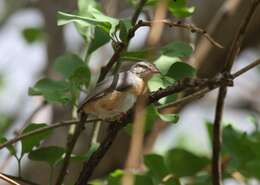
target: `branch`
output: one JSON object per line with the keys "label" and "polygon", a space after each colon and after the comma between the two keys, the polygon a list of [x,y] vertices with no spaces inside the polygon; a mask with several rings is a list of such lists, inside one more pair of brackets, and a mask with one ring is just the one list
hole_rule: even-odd
{"label": "branch", "polygon": [[207,31],[192,24],[184,23],[183,23],[180,21],[176,21],[176,22],[165,19],[162,20],[146,21],[139,20],[140,23],[136,26],[142,27],[146,26],[150,27],[155,23],[163,23],[170,27],[174,27],[183,28],[188,30],[193,33],[195,32],[201,34],[213,45],[219,48],[223,48],[223,46],[213,39],[207,32]]}
{"label": "branch", "polygon": [[36,183],[25,179],[21,177],[18,177],[6,174],[2,173],[0,173],[0,175],[3,175],[11,179],[13,179],[17,181],[19,181],[25,183],[29,185],[40,185]]}
{"label": "branch", "polygon": [[83,163],[83,168],[80,173],[79,177],[76,182],[75,185],[84,185],[86,184],[93,173],[94,170],[97,166],[112,144],[116,137],[118,132],[124,127],[128,124],[128,122],[124,120],[124,121],[116,123],[117,122],[111,123],[107,134],[103,141],[101,142],[100,146],[91,156],[88,160]]}
{"label": "branch", "polygon": [[[45,132],[51,129],[62,127],[63,127],[79,123],[79,121],[77,120],[67,120],[69,121],[65,121],[58,123],[52,124],[49,126],[44,127],[37,129],[34,130],[20,135],[1,144],[0,145],[0,150],[5,147],[11,144],[13,144],[19,141],[24,138],[40,133]],[[93,119],[95,120],[90,120],[86,121],[86,123],[93,122],[93,121],[97,121],[100,119]]]}
{"label": "branch", "polygon": [[14,185],[20,185],[20,184],[8,177],[1,173],[0,174],[0,179],[1,179],[9,184]]}
{"label": "branch", "polygon": [[76,126],[75,130],[71,136],[69,133],[68,137],[68,141],[67,144],[66,153],[63,161],[62,166],[59,173],[56,183],[56,185],[60,185],[63,184],[64,179],[67,173],[67,169],[69,165],[71,156],[72,153],[78,139],[81,133],[84,129],[84,125],[87,119],[87,115],[83,113],[80,116],[80,120]]}
{"label": "branch", "polygon": [[235,78],[245,73],[251,69],[257,66],[258,65],[260,65],[260,59],[259,59],[254,62],[246,66],[233,74],[232,76]]}
{"label": "branch", "polygon": [[[175,84],[164,89],[161,89],[149,95],[148,101],[148,105],[153,103],[162,98],[170,95],[176,93],[195,87],[200,83],[201,85],[195,92],[190,95],[183,98],[172,103],[172,106],[181,105],[191,101],[198,98],[211,91],[221,86],[226,85],[232,85],[232,80],[245,73],[240,72],[245,71],[251,69],[257,65],[250,64],[235,73],[230,75],[219,75],[221,76],[211,80],[209,79],[191,79],[190,78],[190,84],[186,82],[189,82],[188,78],[184,83],[182,80],[175,83]],[[105,137],[97,151],[92,154],[88,161],[83,164],[83,168],[79,177],[75,185],[82,185],[88,181],[97,166],[112,144],[118,132],[130,122],[132,118],[133,114],[131,110],[122,121],[118,122],[111,123],[109,130],[106,137]],[[184,87],[187,85],[187,88]]]}
{"label": "branch", "polygon": [[[101,70],[101,72],[98,80],[99,82],[103,80],[116,62],[117,62],[120,57],[121,53],[126,50],[129,44],[130,40],[134,37],[135,33],[135,32],[139,27],[139,23],[138,23],[134,25],[133,26],[128,32],[127,40],[123,43],[124,42],[118,43],[117,43],[118,45],[113,55],[108,62],[108,64],[104,67]],[[147,0],[140,0],[140,1],[134,14],[132,18],[132,23],[133,25],[136,21],[142,10]]]}
{"label": "branch", "polygon": [[20,131],[17,132],[21,133],[22,130],[26,127],[28,123],[30,123],[33,117],[43,108],[47,105],[47,102],[45,101],[43,101],[39,106],[35,108],[27,118],[24,123],[20,130]]}
{"label": "branch", "polygon": [[[221,185],[222,183],[221,159],[221,153],[220,155],[221,150],[222,138],[221,128],[221,124],[224,106],[224,103],[227,91],[227,87],[226,86],[222,86],[219,90],[216,107],[214,124],[213,129],[213,142],[212,163],[212,181],[213,185]],[[235,59],[240,50],[241,45],[243,40],[244,40],[245,34],[246,31],[250,21],[256,9],[260,2],[260,0],[253,0],[249,9],[232,43],[229,54],[226,61],[225,66],[223,71],[229,73],[233,65]]]}
{"label": "branch", "polygon": [[[191,101],[199,98],[204,96],[207,93],[221,86],[232,86],[233,82],[233,78],[234,79],[247,72],[258,65],[260,65],[260,59],[259,59],[254,62],[246,66],[234,73],[225,77],[225,75],[221,75],[221,76],[222,77],[215,81],[213,79],[212,81],[204,79],[203,81],[207,81],[209,82],[205,85],[207,86],[202,85],[197,88],[201,90],[196,91],[189,95],[177,100],[174,102],[163,105],[158,107],[158,108],[161,112],[162,110],[167,108],[179,106],[187,103]],[[172,92],[172,89],[174,89],[174,86],[171,86],[167,88],[159,91],[154,94],[155,95],[150,95],[150,101],[154,102],[152,101],[156,98],[152,97],[151,99],[151,96],[156,96],[155,94],[159,95],[160,98],[161,96],[161,94],[167,94]],[[193,86],[188,86],[188,88],[191,88]],[[197,80],[195,79],[194,79],[195,81]],[[168,93],[167,91],[168,88]],[[182,89],[185,90],[187,89]]]}
{"label": "branch", "polygon": [[140,1],[136,9],[135,10],[134,14],[131,20],[133,26],[134,25],[135,25],[136,22],[144,6],[147,1],[148,0],[140,0]]}

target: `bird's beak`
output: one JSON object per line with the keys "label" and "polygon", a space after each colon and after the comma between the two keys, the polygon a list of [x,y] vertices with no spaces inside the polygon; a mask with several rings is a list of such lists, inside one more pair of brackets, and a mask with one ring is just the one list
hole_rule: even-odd
{"label": "bird's beak", "polygon": [[155,74],[161,74],[161,73],[158,68],[155,67],[152,72]]}

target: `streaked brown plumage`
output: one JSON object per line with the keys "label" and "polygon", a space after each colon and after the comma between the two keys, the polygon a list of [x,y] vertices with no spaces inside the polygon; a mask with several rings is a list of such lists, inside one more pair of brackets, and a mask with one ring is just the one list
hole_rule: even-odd
{"label": "streaked brown plumage", "polygon": [[79,107],[79,111],[83,111],[87,114],[93,115],[101,119],[109,119],[117,116],[128,111],[133,106],[136,101],[137,97],[144,93],[147,85],[147,81],[151,78],[153,74],[160,72],[153,64],[146,62],[138,62],[131,67],[129,71],[119,73],[115,81],[115,76],[111,76],[107,78],[98,84]]}

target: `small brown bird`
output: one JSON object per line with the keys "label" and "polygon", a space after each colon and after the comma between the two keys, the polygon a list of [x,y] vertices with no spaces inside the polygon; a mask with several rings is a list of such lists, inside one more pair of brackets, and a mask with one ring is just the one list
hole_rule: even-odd
{"label": "small brown bird", "polygon": [[81,104],[79,107],[79,111],[82,111],[88,114],[104,120],[111,119],[126,113],[128,110],[132,108],[136,101],[138,96],[143,94],[147,88],[147,83],[150,78],[156,73],[160,73],[154,64],[147,62],[139,62],[130,67],[129,71],[121,72],[115,76],[110,76],[105,79],[96,86],[93,90]]}

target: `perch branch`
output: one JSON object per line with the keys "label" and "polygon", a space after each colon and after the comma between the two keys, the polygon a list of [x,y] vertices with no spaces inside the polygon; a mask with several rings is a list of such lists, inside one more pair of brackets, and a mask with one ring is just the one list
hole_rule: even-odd
{"label": "perch branch", "polygon": [[[111,123],[110,128],[105,138],[102,142],[98,150],[94,152],[91,156],[88,161],[83,164],[83,168],[79,177],[75,185],[82,185],[88,181],[92,174],[94,170],[97,166],[112,144],[118,132],[124,127],[128,124],[132,116],[132,112],[130,112],[125,118],[124,120],[115,123]],[[228,75],[228,79],[225,75],[219,77],[214,80],[200,79],[202,82],[200,88],[190,95],[183,98],[179,100],[177,100],[175,105],[180,105],[191,101],[202,96],[206,93],[219,87],[223,85],[223,84],[230,85],[231,78],[236,78],[241,75],[245,72],[252,68],[256,66],[255,62],[248,65],[236,72],[232,75]],[[151,94],[148,99],[148,104],[153,103],[162,98],[168,96],[172,94],[177,93],[190,88],[196,87],[199,82],[197,78],[197,83],[190,83],[187,88],[187,84],[182,81],[175,83],[175,84],[164,89],[161,89]],[[189,79],[192,80],[196,81],[195,79]],[[188,82],[190,80],[185,81]]]}

